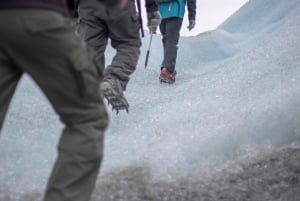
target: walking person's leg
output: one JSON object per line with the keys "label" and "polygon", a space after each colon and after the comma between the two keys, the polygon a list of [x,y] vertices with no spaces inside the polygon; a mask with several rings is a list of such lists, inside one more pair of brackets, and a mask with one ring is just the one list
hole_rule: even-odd
{"label": "walking person's leg", "polygon": [[[3,125],[4,120],[11,100],[17,85],[22,74],[22,72],[13,65],[9,59],[8,59],[3,50],[0,49],[0,132]],[[6,38],[5,32],[1,30],[0,37],[0,46],[2,46]],[[1,19],[1,15],[0,13],[0,17]]]}
{"label": "walking person's leg", "polygon": [[170,73],[175,72],[175,68],[177,56],[178,44],[180,36],[180,31],[182,23],[182,19],[180,18],[169,18],[171,19],[166,19],[165,24],[165,25],[162,30],[164,34],[163,35],[164,52],[164,56],[163,61],[161,67],[166,67]]}
{"label": "walking person's leg", "polygon": [[159,78],[160,82],[168,83],[171,84],[175,82],[176,72],[175,67],[176,63],[177,55],[178,44],[180,36],[180,31],[182,23],[182,19],[180,18],[170,18],[166,19],[163,19],[161,24],[160,26],[160,30],[162,34],[162,40],[164,52],[163,60],[161,66],[161,72]]}
{"label": "walking person's leg", "polygon": [[[96,67],[87,51],[86,45],[73,33],[74,29],[69,20],[57,13],[52,11],[26,10],[22,11],[18,10],[11,10],[4,19],[15,20],[9,23],[14,24],[17,28],[7,39],[10,45],[6,52],[9,56],[20,69],[30,75],[46,95],[60,119],[65,126],[58,144],[58,155],[48,182],[44,200],[47,201],[65,201],[69,200],[76,201],[89,200],[95,184],[101,162],[103,150],[103,142],[104,132],[108,122],[106,110],[99,92],[99,86],[101,77],[98,73],[101,68]],[[5,27],[11,27],[8,22]],[[22,20],[23,24],[19,23]]]}
{"label": "walking person's leg", "polygon": [[[79,1],[78,11],[80,20],[77,31],[78,30],[79,34],[89,46],[89,47],[93,48],[96,54],[96,58],[98,62],[99,62],[101,66],[105,67],[105,57],[104,53],[107,46],[108,40],[108,31],[107,26],[105,22],[102,18],[106,17],[105,13],[105,8],[100,2],[94,1]],[[97,16],[98,13],[101,16]]]}
{"label": "walking person's leg", "polygon": [[117,53],[113,58],[112,63],[105,68],[104,78],[102,86],[102,90],[105,97],[112,106],[117,112],[122,109],[128,110],[129,105],[123,94],[128,83],[130,75],[135,71],[140,51],[141,41],[140,42],[139,30],[140,26],[138,16],[136,12],[134,2],[132,1],[127,1],[122,7],[118,6],[108,8],[103,3],[95,1],[83,1],[79,3],[79,14],[80,20],[79,31],[84,37],[88,44],[96,50],[97,58],[104,66],[104,53],[107,43],[108,38],[110,38],[112,47],[116,49]]}
{"label": "walking person's leg", "polygon": [[107,11],[109,16],[106,20],[109,32],[108,32],[112,47],[116,49],[116,53],[112,60],[111,64],[107,66],[105,70],[103,83],[102,88],[105,97],[107,98],[108,102],[112,104],[113,108],[117,110],[124,109],[128,111],[129,105],[125,97],[123,92],[125,91],[131,75],[133,74],[136,69],[137,62],[139,58],[140,53],[141,41],[139,33],[140,25],[139,19],[136,11],[135,6],[133,1],[128,1],[127,5],[121,9],[116,7]]}
{"label": "walking person's leg", "polygon": [[[140,29],[140,25],[138,16],[136,12],[134,3],[132,1],[128,1],[128,4],[126,8],[122,9],[120,14],[113,17],[107,22],[109,31],[109,38],[111,39],[111,43],[112,47],[116,49],[116,53],[110,65],[108,65],[105,71],[104,80],[108,76],[112,76],[116,78],[120,81],[123,91],[125,91],[131,75],[133,74],[136,68],[140,53],[141,42],[139,30]],[[116,12],[118,11],[112,11],[112,14]]]}

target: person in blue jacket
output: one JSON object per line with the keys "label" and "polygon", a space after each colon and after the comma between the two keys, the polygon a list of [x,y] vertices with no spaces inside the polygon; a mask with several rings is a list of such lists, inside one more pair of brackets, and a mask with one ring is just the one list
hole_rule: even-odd
{"label": "person in blue jacket", "polygon": [[177,48],[180,35],[180,30],[182,25],[183,19],[185,12],[185,6],[187,6],[188,12],[188,16],[189,24],[187,28],[191,30],[195,27],[196,7],[196,0],[158,0],[158,5],[162,20],[159,28],[162,36],[162,42],[164,51],[164,55],[163,60],[161,66],[161,72],[159,78],[160,82],[167,83],[171,84],[175,82],[176,71],[175,68],[177,53]]}

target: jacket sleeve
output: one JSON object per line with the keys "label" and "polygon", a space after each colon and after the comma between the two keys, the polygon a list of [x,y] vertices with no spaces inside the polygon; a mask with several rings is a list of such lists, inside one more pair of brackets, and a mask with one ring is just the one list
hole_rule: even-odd
{"label": "jacket sleeve", "polygon": [[158,4],[157,0],[145,0],[146,11],[149,12],[158,11]]}
{"label": "jacket sleeve", "polygon": [[196,16],[196,0],[187,0],[188,17],[189,20],[195,20]]}

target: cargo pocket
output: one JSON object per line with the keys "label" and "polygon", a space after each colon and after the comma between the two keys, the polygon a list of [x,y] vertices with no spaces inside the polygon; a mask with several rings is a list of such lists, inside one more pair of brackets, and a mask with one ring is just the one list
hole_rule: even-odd
{"label": "cargo pocket", "polygon": [[74,72],[76,77],[79,95],[84,98],[91,97],[96,96],[94,95],[99,95],[99,85],[102,79],[103,75],[103,69],[99,66],[97,64],[96,60],[95,55],[92,50],[88,48],[84,45],[83,45],[75,49],[70,55],[70,59],[72,66]]}
{"label": "cargo pocket", "polygon": [[135,34],[139,35],[139,29],[141,28],[140,19],[136,12],[135,11],[132,15],[131,13],[130,19],[131,17],[131,22],[129,26],[130,26],[129,29],[132,30],[132,33],[137,33]]}
{"label": "cargo pocket", "polygon": [[131,15],[131,20],[134,22],[139,22],[139,15],[138,17],[137,13],[135,13]]}

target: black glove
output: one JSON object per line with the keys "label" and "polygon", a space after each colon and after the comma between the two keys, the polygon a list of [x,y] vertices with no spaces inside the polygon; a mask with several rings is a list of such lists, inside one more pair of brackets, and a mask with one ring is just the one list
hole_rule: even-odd
{"label": "black glove", "polygon": [[187,27],[189,30],[190,32],[195,26],[195,20],[189,20],[189,25]]}
{"label": "black glove", "polygon": [[148,20],[147,25],[149,29],[149,31],[153,33],[156,32],[158,26],[160,25],[161,21],[161,16],[159,12],[160,11],[155,11],[151,12],[148,12],[147,14],[147,18]]}

